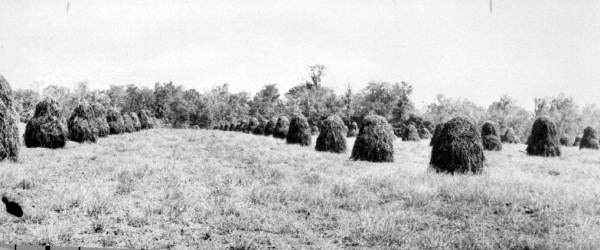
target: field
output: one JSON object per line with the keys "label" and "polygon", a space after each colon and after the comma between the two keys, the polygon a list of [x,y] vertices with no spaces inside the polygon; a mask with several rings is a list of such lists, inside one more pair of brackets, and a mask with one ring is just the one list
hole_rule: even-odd
{"label": "field", "polygon": [[[480,176],[455,176],[428,172],[430,148],[426,140],[419,142],[395,142],[395,163],[374,163],[349,161],[350,151],[345,154],[318,153],[313,148],[290,145],[274,138],[231,132],[204,130],[155,129],[101,139],[97,144],[80,144],[69,142],[63,150],[22,149],[19,163],[0,163],[0,191],[22,203],[26,214],[21,220],[0,211],[0,241],[16,244],[50,244],[64,246],[143,247],[184,249],[240,249],[269,248],[286,249],[391,248],[522,249],[592,249],[600,246],[600,152],[563,147],[563,157],[552,159],[525,156],[524,145],[505,145],[502,152],[486,152],[486,171]],[[354,141],[348,139],[350,149]]]}

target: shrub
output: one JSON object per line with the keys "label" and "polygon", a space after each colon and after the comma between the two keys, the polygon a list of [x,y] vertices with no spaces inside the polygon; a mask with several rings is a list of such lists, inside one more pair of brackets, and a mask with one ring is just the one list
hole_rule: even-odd
{"label": "shrub", "polygon": [[58,103],[54,99],[47,98],[36,104],[35,112],[32,118],[27,123],[24,135],[24,141],[26,146],[31,148],[36,147],[50,148],[52,149],[64,147],[68,136],[68,131]]}
{"label": "shrub", "polygon": [[420,137],[417,128],[411,124],[404,129],[404,132],[402,138],[403,141],[419,141],[420,139]]}
{"label": "shrub", "polygon": [[485,159],[483,151],[482,140],[479,132],[474,124],[464,117],[457,117],[450,120],[440,127],[439,133],[433,142],[431,154],[430,166],[437,172],[454,173],[470,173],[478,174],[482,172]]}
{"label": "shrub", "polygon": [[356,160],[361,160],[375,162],[393,162],[394,156],[393,157],[394,151],[393,142],[395,138],[392,128],[385,118],[377,115],[370,115],[365,117],[362,123],[351,154],[351,159]]}
{"label": "shrub", "polygon": [[341,118],[336,115],[330,116],[322,122],[321,130],[317,139],[315,149],[318,151],[327,151],[337,153],[342,153],[346,152],[346,140],[344,130],[344,124]]}
{"label": "shrub", "polygon": [[290,121],[289,127],[287,135],[286,140],[288,144],[298,144],[302,146],[306,146],[310,145],[311,141],[311,130],[308,123],[307,119],[302,114],[298,113],[293,115]]}
{"label": "shrub", "polygon": [[107,113],[106,119],[109,126],[109,133],[112,134],[120,134],[126,132],[125,129],[125,125],[123,117],[119,112],[114,109],[110,109]]}
{"label": "shrub", "polygon": [[505,143],[517,144],[520,140],[519,139],[515,134],[514,130],[511,128],[507,128],[504,134],[501,138],[501,141]]}
{"label": "shrub", "polygon": [[550,157],[560,156],[561,153],[557,130],[555,125],[548,117],[542,116],[536,119],[532,127],[531,134],[528,139],[528,145],[526,150],[528,155],[532,155]]}
{"label": "shrub", "polygon": [[358,130],[358,126],[356,122],[352,122],[350,125],[349,129],[348,127],[347,137],[355,137],[357,136],[359,132]]}
{"label": "shrub", "polygon": [[499,151],[502,149],[502,145],[495,126],[493,123],[489,121],[484,123],[481,130],[481,134],[483,146],[484,150],[495,151]]}
{"label": "shrub", "polygon": [[284,139],[287,137],[289,129],[289,121],[287,117],[283,116],[282,116],[278,118],[275,128],[273,132],[273,137],[277,138]]}
{"label": "shrub", "polygon": [[93,122],[94,126],[97,130],[98,133],[98,137],[106,137],[110,134],[110,130],[109,125],[106,118],[106,110],[102,105],[98,103],[93,103],[91,107],[93,114]]}
{"label": "shrub", "polygon": [[579,148],[581,149],[585,148],[594,149],[599,149],[598,139],[596,135],[596,130],[593,128],[588,126],[584,129],[584,133],[579,144]]}
{"label": "shrub", "polygon": [[67,124],[69,132],[69,139],[73,141],[81,143],[86,142],[90,142],[95,143],[97,139],[98,135],[98,128],[94,127],[95,123],[94,120],[95,118],[91,106],[85,103],[80,104],[75,108],[70,117]]}
{"label": "shrub", "polygon": [[4,77],[0,74],[0,161],[7,159],[14,161],[18,161],[19,149],[20,151],[19,132],[17,126],[17,114],[14,107],[13,93],[9,84]]}
{"label": "shrub", "polygon": [[277,118],[275,117],[271,117],[267,123],[267,125],[265,127],[264,135],[267,136],[268,136],[272,135],[275,129],[277,122]]}

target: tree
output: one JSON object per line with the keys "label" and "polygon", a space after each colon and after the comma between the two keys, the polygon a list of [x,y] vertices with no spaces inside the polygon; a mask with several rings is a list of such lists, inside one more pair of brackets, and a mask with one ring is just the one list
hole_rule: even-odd
{"label": "tree", "polygon": [[508,96],[504,95],[499,100],[492,103],[488,108],[487,115],[488,119],[496,123],[499,127],[501,133],[508,128],[512,128],[518,137],[520,137],[522,141],[526,139],[530,132],[531,127],[533,123],[533,114],[518,106],[516,100]]}
{"label": "tree", "polygon": [[306,81],[306,85],[309,89],[314,87],[318,89],[321,85],[322,79],[326,74],[326,68],[324,65],[314,64],[316,65],[309,66],[309,80]]}
{"label": "tree", "polygon": [[14,97],[15,108],[20,117],[21,122],[27,122],[33,115],[35,111],[35,107],[41,98],[39,93],[33,90],[29,89],[18,89],[13,93],[15,98]]}
{"label": "tree", "polygon": [[428,105],[426,113],[424,114],[424,118],[431,121],[435,124],[443,123],[457,116],[465,116],[471,119],[474,123],[479,125],[483,123],[486,117],[486,112],[484,108],[466,99],[455,99],[446,97],[442,94],[438,94],[435,102]]}
{"label": "tree", "polygon": [[583,130],[582,121],[582,116],[579,112],[579,110],[572,97],[567,97],[562,93],[555,97],[534,98],[535,106],[535,115],[538,116],[545,115],[550,117],[557,127],[559,135],[559,137],[566,135],[573,137]]}
{"label": "tree", "polygon": [[264,86],[254,97],[250,105],[250,114],[254,116],[261,116],[270,117],[274,116],[279,113],[277,109],[280,101],[279,97],[280,97],[279,91],[276,86],[276,84],[270,84]]}
{"label": "tree", "polygon": [[359,116],[363,117],[369,113],[373,113],[384,117],[389,120],[396,117],[399,121],[407,116],[408,114],[407,110],[412,110],[413,103],[408,99],[412,91],[412,86],[410,84],[403,82],[402,84],[398,83],[380,82],[369,82],[367,86],[356,96],[357,101],[354,104],[354,108]]}

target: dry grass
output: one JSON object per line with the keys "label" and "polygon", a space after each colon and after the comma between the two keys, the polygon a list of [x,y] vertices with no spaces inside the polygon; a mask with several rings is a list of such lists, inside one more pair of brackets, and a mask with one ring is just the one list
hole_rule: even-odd
{"label": "dry grass", "polygon": [[[484,173],[478,176],[451,176],[428,171],[430,148],[426,140],[418,142],[395,142],[395,163],[373,163],[349,160],[349,154],[319,153],[311,147],[302,147],[269,137],[222,131],[153,129],[101,139],[95,144],[68,143],[64,149],[22,149],[20,163],[0,163],[0,190],[23,203],[26,216],[19,220],[0,211],[0,237],[7,243],[49,244],[70,246],[151,247],[182,249],[206,249],[230,247],[234,249],[273,248],[301,248],[328,249],[373,247],[382,248],[539,249],[596,248],[600,243],[600,151],[564,148],[563,156],[555,158],[530,157],[524,154],[525,144],[505,145],[502,152],[485,152],[487,160]],[[355,140],[350,138],[347,145],[351,148]]]}

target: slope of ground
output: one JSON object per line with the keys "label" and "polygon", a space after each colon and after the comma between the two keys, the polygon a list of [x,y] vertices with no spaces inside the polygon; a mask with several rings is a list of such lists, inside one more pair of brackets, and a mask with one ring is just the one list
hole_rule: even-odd
{"label": "slope of ground", "polygon": [[49,244],[66,246],[147,247],[185,249],[238,248],[306,248],[323,249],[377,247],[389,248],[534,249],[596,248],[600,243],[600,152],[563,147],[564,157],[552,159],[525,156],[524,145],[505,145],[502,152],[486,152],[486,170],[482,176],[454,176],[431,173],[427,170],[430,151],[428,141],[414,142],[395,141],[395,163],[350,162],[348,154],[318,153],[311,147],[287,145],[283,140],[234,132],[194,130],[155,129],[100,139],[97,144],[68,143],[65,149],[56,150],[23,148],[19,163],[0,163],[0,191],[16,199],[23,204],[26,215],[20,220],[0,211],[0,240],[12,244]]}

